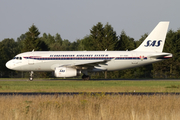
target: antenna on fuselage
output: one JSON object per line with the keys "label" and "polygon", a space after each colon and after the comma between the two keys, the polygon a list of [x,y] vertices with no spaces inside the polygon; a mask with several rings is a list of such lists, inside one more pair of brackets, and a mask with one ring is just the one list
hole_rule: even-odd
{"label": "antenna on fuselage", "polygon": [[107,51],[107,49],[104,50]]}
{"label": "antenna on fuselage", "polygon": [[34,49],[31,51],[34,52]]}

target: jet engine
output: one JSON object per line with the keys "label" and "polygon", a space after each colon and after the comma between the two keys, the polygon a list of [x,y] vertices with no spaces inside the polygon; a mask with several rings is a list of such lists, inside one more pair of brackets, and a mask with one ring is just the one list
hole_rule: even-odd
{"label": "jet engine", "polygon": [[55,77],[73,77],[81,75],[81,71],[73,68],[63,67],[56,67],[54,73]]}

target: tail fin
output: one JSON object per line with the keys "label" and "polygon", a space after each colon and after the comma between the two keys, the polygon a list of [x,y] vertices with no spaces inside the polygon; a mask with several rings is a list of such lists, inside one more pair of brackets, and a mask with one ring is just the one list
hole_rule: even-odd
{"label": "tail fin", "polygon": [[169,24],[169,21],[164,21],[166,22],[159,22],[158,24],[148,36],[137,49],[133,50],[135,51],[139,51],[154,52],[162,52],[163,50],[164,45],[167,32]]}

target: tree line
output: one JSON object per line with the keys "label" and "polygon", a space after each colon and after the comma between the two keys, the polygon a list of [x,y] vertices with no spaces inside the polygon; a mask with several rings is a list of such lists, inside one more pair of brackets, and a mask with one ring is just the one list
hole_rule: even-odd
{"label": "tree line", "polygon": [[[40,36],[40,32],[38,28],[33,24],[26,33],[23,34],[15,40],[11,38],[6,38],[0,42],[0,77],[28,77],[30,73],[26,72],[22,72],[14,71],[10,70],[5,67],[5,63],[16,55],[20,53],[34,50],[35,51],[85,51],[83,50],[92,51],[107,50],[111,51],[126,50],[132,50],[138,47],[142,42],[148,35],[147,33],[141,36],[140,40],[135,40],[131,36],[126,35],[125,31],[123,31],[118,35],[111,25],[108,22],[105,26],[100,21],[90,29],[90,34],[86,36],[82,39],[78,39],[72,42],[66,39],[62,39],[59,33],[55,35],[48,34],[44,32],[41,38]],[[173,58],[156,63],[140,67],[129,69],[119,71],[107,72],[103,72],[91,73],[91,78],[103,78],[105,77],[111,79],[111,78],[116,79],[123,78],[127,79],[146,78],[180,78],[180,56],[179,58],[180,50],[180,30],[175,31],[169,30],[167,34],[165,45],[163,51],[173,54]],[[53,77],[51,72],[35,72],[36,77]]]}

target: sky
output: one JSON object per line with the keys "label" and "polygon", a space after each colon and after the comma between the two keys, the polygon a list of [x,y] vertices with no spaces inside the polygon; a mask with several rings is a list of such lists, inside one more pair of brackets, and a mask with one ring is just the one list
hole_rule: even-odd
{"label": "sky", "polygon": [[90,35],[90,29],[100,21],[103,25],[108,24],[112,26],[117,35],[121,34],[123,29],[127,35],[135,39],[135,40],[139,40],[144,33],[150,33],[157,24],[161,21],[170,21],[169,31],[171,29],[175,31],[180,29],[180,0],[0,0],[0,41],[6,38],[12,38],[16,40],[22,34],[26,33],[33,24],[40,30],[40,38],[43,33],[48,33],[54,36],[57,32],[61,35],[62,39],[67,39],[72,42],[78,39],[83,39],[86,35]]}

